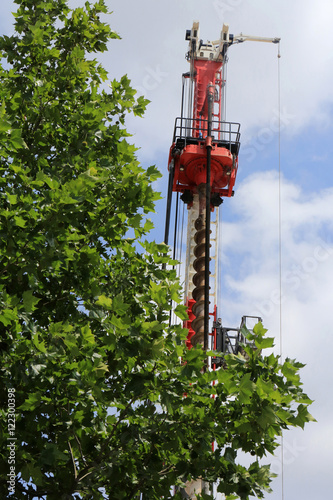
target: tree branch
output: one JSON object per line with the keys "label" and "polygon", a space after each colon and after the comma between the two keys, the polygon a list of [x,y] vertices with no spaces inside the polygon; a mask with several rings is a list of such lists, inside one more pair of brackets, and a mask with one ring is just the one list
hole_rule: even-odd
{"label": "tree branch", "polygon": [[70,446],[70,441],[68,441],[68,444],[70,452],[72,459],[74,470],[75,481],[76,479],[77,481],[77,471],[75,463],[75,461],[71,445]]}
{"label": "tree branch", "polygon": [[[123,419],[126,415],[128,408],[132,405],[133,401],[133,397],[122,411],[119,416],[117,423],[114,426],[112,432],[104,442],[102,446],[101,447],[100,453],[100,457],[102,457],[103,452],[108,445],[114,434],[118,426]],[[92,473],[94,468],[96,468],[99,464],[101,460],[101,458],[99,462],[96,461],[96,460],[82,469],[81,474],[83,474],[84,475],[77,478],[77,482],[79,482],[83,480],[83,478]]]}

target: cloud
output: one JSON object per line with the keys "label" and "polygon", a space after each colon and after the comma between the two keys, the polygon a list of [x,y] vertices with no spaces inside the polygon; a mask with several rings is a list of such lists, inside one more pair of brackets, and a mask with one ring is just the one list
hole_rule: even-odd
{"label": "cloud", "polygon": [[[228,23],[232,34],[246,34],[281,38],[281,106],[291,118],[286,126],[288,133],[297,134],[306,126],[328,127],[331,123],[331,115],[329,107],[333,100],[333,88],[331,84],[333,77],[333,39],[330,34],[333,20],[333,3],[329,0],[321,0],[315,3],[309,0],[278,0],[249,2],[245,0],[210,0],[204,3],[198,0],[171,1],[166,4],[144,0],[139,3],[130,0],[126,2],[105,0],[113,14],[106,19],[123,39],[110,42],[108,53],[102,54],[101,59],[111,78],[118,77],[127,73],[137,88],[151,100],[145,120],[129,119],[128,126],[135,135],[134,142],[141,148],[140,157],[143,161],[154,162],[162,153],[167,157],[172,137],[174,121],[180,110],[181,88],[181,75],[188,70],[188,64],[183,57],[188,48],[184,37],[186,29],[190,28],[194,19],[200,20],[201,35],[203,39],[217,39],[223,23]],[[241,122],[244,142],[256,137],[258,129],[270,129],[278,110],[277,89],[277,72],[278,68],[277,47],[271,44],[247,42],[230,47],[227,83],[227,113],[229,121]],[[11,1],[0,6],[4,26],[8,26],[9,11],[13,9]],[[72,6],[82,5],[84,0],[69,0]],[[266,140],[264,131],[261,139]]]}
{"label": "cloud", "polygon": [[[306,364],[301,373],[304,389],[315,402],[310,410],[318,420],[318,424],[309,424],[304,433],[296,430],[285,432],[284,461],[284,488],[290,498],[321,498],[328,497],[330,489],[331,445],[332,425],[330,416],[333,410],[331,394],[333,336],[331,332],[333,257],[332,223],[333,219],[333,189],[329,188],[306,195],[300,186],[282,176],[281,181],[282,234],[281,305],[280,310],[280,297],[278,208],[279,179],[276,171],[251,174],[239,184],[235,198],[230,201],[229,222],[223,222],[220,248],[221,256],[221,270],[224,276],[220,294],[219,311],[225,326],[238,326],[242,314],[257,314],[263,317],[264,324],[275,339],[277,353],[282,349],[282,356],[294,358]],[[264,496],[270,500],[279,500],[281,496],[281,476],[273,482],[274,493]],[[275,456],[267,459],[279,475],[282,470],[281,451]]]}
{"label": "cloud", "polygon": [[[310,124],[320,127],[331,124],[331,117],[327,104],[333,102],[333,68],[332,59],[333,40],[330,34],[333,17],[333,4],[328,0],[322,0],[318,2],[278,0],[249,2],[245,0],[211,0],[203,4],[198,0],[176,2],[170,1],[166,9],[161,3],[144,0],[139,4],[132,2],[107,2],[114,11],[110,19],[113,28],[121,34],[123,40],[110,43],[110,52],[103,57],[103,62],[115,77],[128,72],[135,86],[151,100],[145,120],[131,120],[128,125],[135,134],[135,143],[142,148],[139,156],[145,161],[155,161],[160,154],[167,156],[172,137],[174,120],[180,111],[181,89],[181,75],[188,70],[188,64],[183,57],[188,48],[184,37],[186,29],[190,28],[194,19],[200,20],[201,37],[205,40],[218,38],[223,23],[228,23],[232,34],[242,33],[270,37],[281,36],[281,105],[290,118],[285,127],[288,133],[296,134]],[[227,120],[241,122],[244,142],[256,136],[258,129],[270,129],[278,111],[278,62],[276,45],[263,43],[247,42],[230,47],[227,80]]]}
{"label": "cloud", "polygon": [[[223,223],[221,247],[223,252],[221,265],[225,278],[227,287],[233,294],[237,293],[240,301],[254,304],[262,313],[266,312],[270,316],[278,311],[279,295],[279,223],[281,223],[281,263],[282,301],[290,300],[303,301],[303,295],[308,302],[314,299],[313,292],[317,288],[330,286],[330,274],[333,270],[333,244],[329,237],[333,219],[333,188],[329,188],[314,194],[305,196],[300,187],[282,176],[280,185],[281,195],[281,218],[279,222],[279,182],[278,173],[273,171],[249,175],[239,186],[232,204],[231,216],[233,221]],[[235,259],[241,263],[234,268]]]}

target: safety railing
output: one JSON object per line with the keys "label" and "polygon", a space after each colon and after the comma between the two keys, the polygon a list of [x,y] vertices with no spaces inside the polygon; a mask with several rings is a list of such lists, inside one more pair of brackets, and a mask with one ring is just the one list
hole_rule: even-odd
{"label": "safety railing", "polygon": [[[249,319],[256,323],[258,322],[262,322],[262,318],[255,316],[242,316],[241,324],[239,328],[223,327],[220,319],[213,323],[213,333],[215,330],[215,350],[224,354],[237,354],[242,351],[243,346],[247,345],[255,349],[255,344],[247,339],[243,332],[243,328],[244,328],[251,333],[253,333],[252,329],[248,327],[247,322]],[[211,357],[211,363],[216,367],[223,366],[223,356],[220,357]]]}
{"label": "safety railing", "polygon": [[[197,144],[200,142],[204,141],[208,134],[208,120],[194,119],[185,118],[181,117],[177,117],[175,123],[173,141],[175,144],[178,140],[182,143],[183,147],[189,144]],[[213,144],[221,147],[225,147],[231,151],[234,154],[238,155],[240,144],[240,124],[235,122],[231,122],[212,120],[211,132]]]}

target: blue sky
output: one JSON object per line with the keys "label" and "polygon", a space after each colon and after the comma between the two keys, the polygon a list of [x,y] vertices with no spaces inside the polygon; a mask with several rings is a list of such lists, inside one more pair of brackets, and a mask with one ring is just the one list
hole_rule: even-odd
{"label": "blue sky", "polygon": [[[281,37],[281,137],[282,321],[283,356],[294,358],[307,364],[302,373],[304,389],[315,402],[312,411],[319,423],[307,425],[304,431],[286,431],[284,439],[284,500],[331,498],[331,473],[333,454],[332,412],[333,406],[331,383],[333,372],[331,357],[333,342],[331,312],[333,304],[333,171],[332,167],[333,67],[333,3],[329,0],[207,0],[170,0],[166,2],[155,0],[105,0],[114,13],[109,19],[111,26],[121,35],[122,40],[112,42],[102,61],[112,78],[128,74],[134,86],[151,101],[144,119],[128,119],[128,127],[139,150],[137,155],[144,166],[156,164],[164,176],[156,186],[165,196],[167,187],[167,162],[175,118],[179,115],[181,92],[181,74],[189,69],[184,57],[187,47],[184,36],[194,20],[200,20],[201,37],[205,40],[218,38],[223,23],[229,24],[231,33]],[[260,314],[279,348],[280,334],[278,227],[279,166],[277,120],[279,114],[278,97],[278,68],[277,49],[276,45],[249,42],[229,48],[227,95],[227,120],[241,122],[242,142],[234,197],[224,201],[220,251],[222,288],[219,307],[226,326],[237,326],[242,314]],[[7,0],[0,5],[0,28],[2,33],[9,33],[12,4]],[[157,240],[163,240],[164,201],[157,205],[158,214],[153,218],[157,227],[153,234]],[[281,475],[273,483],[274,493],[265,496],[267,500],[282,500]],[[281,460],[279,456],[271,459],[274,471],[281,474]],[[71,5],[82,5],[83,1],[73,0]]]}

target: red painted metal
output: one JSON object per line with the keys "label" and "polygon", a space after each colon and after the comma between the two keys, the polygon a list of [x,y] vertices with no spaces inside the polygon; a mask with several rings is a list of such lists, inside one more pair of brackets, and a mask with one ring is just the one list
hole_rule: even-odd
{"label": "red painted metal", "polygon": [[193,299],[188,299],[187,302],[187,311],[189,319],[188,320],[184,322],[184,328],[188,329],[188,333],[186,343],[187,348],[190,349],[193,347],[191,341],[191,339],[195,333],[191,326],[192,321],[196,318],[192,310],[192,308],[196,301]]}
{"label": "red painted metal", "polygon": [[[193,118],[195,120],[194,124],[196,130],[195,137],[199,137],[200,122],[208,119],[207,94],[207,89],[212,86],[215,90],[216,82],[216,77],[221,68],[222,64],[222,61],[198,60],[194,60],[194,76],[195,74],[194,91]],[[219,96],[221,96],[221,92],[219,92]]]}
{"label": "red painted metal", "polygon": [[[191,83],[193,90],[192,116],[182,119],[175,128],[174,141],[170,149],[169,163],[174,162],[173,191],[179,192],[189,191],[196,195],[198,186],[206,182],[207,146],[211,146],[211,193],[216,193],[223,197],[232,197],[238,166],[238,158],[231,146],[232,143],[239,142],[239,131],[231,131],[231,125],[237,125],[221,121],[222,97],[222,87],[224,83],[222,79],[222,60],[216,60],[194,59],[191,63]],[[207,93],[213,94],[214,100],[211,144],[207,144],[208,115]]]}
{"label": "red painted metal", "polygon": [[[172,191],[176,192],[185,193],[184,200],[191,208],[191,194],[202,194],[202,187],[207,183],[207,152],[209,149],[210,165],[210,177],[211,211],[219,202],[217,195],[221,197],[232,197],[238,166],[239,135],[239,124],[222,121],[223,95],[223,81],[222,70],[225,59],[220,45],[220,52],[210,44],[206,45],[200,50],[202,41],[198,42],[198,36],[196,24],[194,22],[192,31],[189,36],[190,48],[187,58],[190,63],[190,72],[183,75],[189,91],[187,101],[188,109],[185,115],[182,102],[182,116],[176,119],[173,141],[170,151],[168,164],[173,173]],[[191,339],[196,333],[191,324],[196,318],[194,313],[196,300],[188,297],[186,304],[189,319],[184,322],[184,327],[188,329],[186,344],[188,348],[192,348]],[[228,34],[224,27],[220,39],[228,41]],[[214,349],[216,346],[216,332],[211,332],[214,339]],[[213,319],[216,320],[216,305],[214,307]],[[208,111],[208,101],[210,105],[210,117]]]}
{"label": "red painted metal", "polygon": [[[206,144],[204,140],[196,144],[188,144],[183,150],[182,154],[175,158],[175,171],[173,187],[173,191],[185,192],[185,189],[197,194],[197,188],[201,183],[205,183],[206,175]],[[232,154],[228,149],[219,146],[213,141],[212,145],[211,160],[211,191],[227,197],[231,197],[236,178],[238,160],[234,161]]]}

